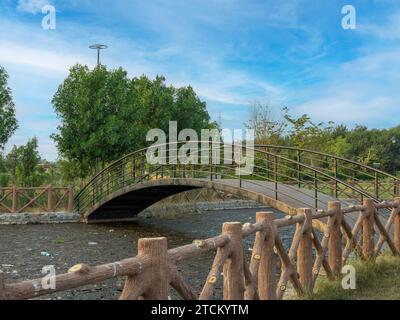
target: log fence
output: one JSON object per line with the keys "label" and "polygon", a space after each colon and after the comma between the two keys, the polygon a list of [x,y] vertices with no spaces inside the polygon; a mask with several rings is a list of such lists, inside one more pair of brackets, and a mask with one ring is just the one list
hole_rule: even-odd
{"label": "log fence", "polygon": [[[361,259],[373,259],[380,255],[386,242],[388,252],[400,256],[400,197],[394,200],[376,204],[367,198],[362,205],[342,208],[340,202],[330,202],[327,210],[315,212],[307,208],[297,210],[297,214],[278,219],[270,212],[258,212],[255,224],[232,222],[223,224],[221,235],[205,240],[196,240],[191,244],[168,250],[166,238],[139,239],[137,256],[120,261],[93,267],[85,264],[79,264],[73,267],[65,274],[57,275],[55,279],[56,289],[43,288],[41,279],[32,280],[9,284],[5,282],[4,274],[0,272],[0,299],[31,299],[56,292],[68,290],[118,277],[127,277],[120,299],[125,300],[147,299],[152,300],[168,300],[171,286],[181,298],[187,300],[207,300],[216,298],[214,289],[222,282],[222,299],[227,300],[282,300],[291,285],[298,296],[313,293],[318,278],[323,272],[330,280],[338,277],[351,254]],[[210,271],[200,292],[196,292],[183,277],[178,270],[178,263],[207,252],[216,252]],[[280,235],[282,227],[294,226],[295,230],[288,249],[284,244]],[[250,259],[246,258],[243,239],[251,236],[255,236]],[[358,214],[357,222],[352,226],[346,221],[348,216]],[[382,208],[392,210],[390,215],[384,223],[385,217],[379,213]]]}
{"label": "log fence", "polygon": [[19,213],[35,211],[46,212],[56,212],[63,211],[72,212],[74,205],[74,194],[73,187],[55,187],[51,186],[34,188],[16,187],[0,188],[0,213]]}

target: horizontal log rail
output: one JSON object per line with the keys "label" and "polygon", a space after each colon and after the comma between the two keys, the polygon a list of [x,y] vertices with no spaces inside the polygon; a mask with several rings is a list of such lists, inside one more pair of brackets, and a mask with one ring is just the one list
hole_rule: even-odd
{"label": "horizontal log rail", "polygon": [[14,187],[0,188],[0,213],[17,213],[34,211],[47,212],[58,212],[62,211],[71,212],[73,211],[74,192],[72,187],[56,187],[50,186],[33,188],[25,187]]}
{"label": "horizontal log rail", "polygon": [[[111,278],[126,277],[126,281],[120,300],[148,299],[153,300],[167,300],[169,296],[169,288],[173,287],[182,299],[189,300],[207,300],[215,298],[213,291],[221,279],[223,284],[223,300],[282,300],[290,284],[299,296],[313,293],[321,268],[330,280],[338,276],[351,253],[362,259],[373,259],[380,254],[385,242],[393,255],[400,256],[400,197],[393,201],[376,204],[370,199],[366,199],[362,206],[342,208],[340,202],[336,201],[329,202],[328,211],[312,214],[311,208],[297,209],[297,215],[278,219],[270,212],[258,212],[255,224],[247,223],[243,225],[238,222],[223,223],[221,235],[205,240],[196,240],[191,244],[168,250],[166,238],[148,238],[139,240],[137,256],[120,261],[93,267],[85,264],[78,264],[69,269],[68,273],[55,276],[56,288],[50,289],[42,287],[42,279],[38,279],[9,284],[5,282],[4,274],[0,271],[0,299],[4,300],[37,298],[41,296],[101,282]],[[180,274],[177,267],[179,262],[201,255],[206,252],[217,252],[201,292],[196,292]],[[294,226],[295,230],[289,248],[285,247],[280,236],[280,228]],[[243,246],[243,239],[255,234],[255,238],[250,258],[246,259]],[[384,226],[379,213],[380,208],[391,208],[391,214]],[[348,214],[358,213],[359,217],[353,228],[345,221]],[[325,219],[323,233],[313,227],[314,221]],[[375,233],[380,237],[376,242]]]}

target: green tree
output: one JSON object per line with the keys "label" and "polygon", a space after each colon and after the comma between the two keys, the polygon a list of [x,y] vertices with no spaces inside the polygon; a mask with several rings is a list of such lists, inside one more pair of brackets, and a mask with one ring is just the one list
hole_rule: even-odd
{"label": "green tree", "polygon": [[58,161],[57,166],[58,169],[62,179],[63,185],[70,185],[81,186],[83,187],[82,183],[77,178],[76,174],[79,170],[79,164],[76,162],[70,161],[63,159],[62,159]]}
{"label": "green tree", "polygon": [[4,149],[4,146],[15,131],[18,126],[15,114],[15,106],[13,102],[11,90],[8,86],[8,75],[4,68],[0,66],[0,149]]}
{"label": "green tree", "polygon": [[378,150],[376,145],[373,140],[373,134],[366,126],[362,126],[358,125],[354,129],[349,131],[346,135],[346,139],[351,147],[349,148],[347,156],[350,158],[368,165],[372,165],[373,163],[378,161]]}
{"label": "green tree", "polygon": [[307,148],[317,150],[321,150],[322,147],[327,138],[331,133],[333,129],[333,122],[329,122],[327,127],[323,122],[318,123],[314,123],[309,115],[305,114],[297,118],[292,116],[288,113],[288,109],[286,109],[287,112],[284,117],[288,123],[289,130],[288,134],[288,138],[292,145],[302,148]]}
{"label": "green tree", "polygon": [[[277,145],[282,143],[286,128],[287,128],[287,124],[284,119],[276,119],[272,113],[272,109],[268,104],[263,105],[259,103],[254,103],[251,107],[251,118],[245,125],[247,129],[253,129],[255,133],[255,144],[268,144]],[[283,114],[286,114],[287,109],[283,109]]]}
{"label": "green tree", "polygon": [[63,122],[59,127],[59,133],[52,136],[56,142],[61,155],[69,160],[78,162],[80,165],[78,175],[85,176],[101,162],[107,162],[115,156],[119,156],[126,149],[129,142],[137,138],[131,135],[132,129],[123,125],[122,120],[130,115],[126,107],[129,95],[129,80],[125,72],[121,69],[109,72],[102,65],[91,72],[87,66],[76,65],[71,69],[68,77],[59,88],[53,99],[53,104],[56,112]]}
{"label": "green tree", "polygon": [[20,148],[14,145],[13,147],[6,157],[5,162],[5,166],[11,177],[12,184],[16,185],[17,183],[17,168],[20,158]]}
{"label": "green tree", "polygon": [[347,157],[350,152],[351,148],[351,146],[348,142],[346,138],[347,137],[339,136],[335,138],[331,138],[327,137],[328,138],[325,143],[323,149],[323,151],[329,154],[337,155],[338,156]]}
{"label": "green tree", "polygon": [[387,157],[389,161],[387,161],[387,170],[394,174],[398,174],[400,177],[400,125],[395,127],[388,130],[388,134],[387,136],[388,140],[386,144],[387,146],[387,152],[386,157]]}
{"label": "green tree", "polygon": [[97,169],[127,153],[146,146],[146,135],[149,129],[159,128],[167,132],[169,121],[178,121],[178,128],[191,128],[199,131],[210,126],[210,118],[206,109],[206,104],[200,100],[191,87],[179,88],[165,85],[165,78],[161,77],[151,80],[144,76],[137,78],[130,79],[122,68],[110,71],[104,66],[100,66],[91,71],[87,66],[75,65],[70,71],[69,75],[58,89],[53,99],[53,106],[61,122],[58,133],[52,136],[63,159],[73,162],[75,166],[69,166],[69,170],[75,169],[78,176],[83,177],[93,173]]}
{"label": "green tree", "polygon": [[38,142],[37,138],[33,138],[26,143],[28,144],[18,147],[14,146],[13,148],[7,156],[5,164],[11,174],[13,184],[16,185],[28,187],[36,187],[41,185],[44,181],[46,177],[43,170],[40,166],[41,160],[38,150]]}
{"label": "green tree", "polygon": [[2,154],[0,154],[0,187],[7,187],[11,178],[6,166],[6,162]]}

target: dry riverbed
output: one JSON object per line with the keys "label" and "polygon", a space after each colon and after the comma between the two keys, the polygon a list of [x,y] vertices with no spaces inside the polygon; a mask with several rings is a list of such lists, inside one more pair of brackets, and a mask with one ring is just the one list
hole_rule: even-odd
{"label": "dry riverbed", "polygon": [[[6,274],[7,283],[42,277],[42,267],[48,265],[54,265],[58,273],[65,273],[72,266],[78,263],[86,263],[90,265],[97,265],[120,260],[136,254],[136,246],[138,238],[164,236],[168,238],[169,248],[175,247],[191,243],[194,239],[203,239],[220,234],[222,223],[230,221],[255,222],[255,212],[261,209],[243,209],[239,210],[224,210],[167,219],[163,218],[141,219],[135,222],[97,225],[73,224],[0,226],[0,267]],[[124,278],[110,279],[105,282],[64,292],[57,293],[41,299],[117,299],[122,291]],[[200,291],[209,271],[214,255],[210,253],[184,262],[179,267],[185,277],[196,291]],[[281,236],[286,244],[290,240],[292,231],[287,229],[281,231]],[[245,242],[245,250],[249,253],[254,239],[250,236]],[[216,289],[216,298],[221,293],[220,288]],[[282,217],[281,213],[276,212],[277,217]]]}

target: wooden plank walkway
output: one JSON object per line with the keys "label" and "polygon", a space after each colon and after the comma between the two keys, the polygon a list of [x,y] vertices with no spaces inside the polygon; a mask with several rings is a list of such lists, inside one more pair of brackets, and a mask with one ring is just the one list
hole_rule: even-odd
{"label": "wooden plank walkway", "polygon": [[[315,208],[315,194],[314,190],[278,183],[277,200],[284,203],[293,208]],[[270,198],[275,199],[276,195],[275,188],[275,183],[272,182],[255,180],[254,181],[242,180],[241,185],[239,179],[215,179],[213,182],[233,187],[238,187],[244,190],[249,190],[247,191],[263,194]],[[329,201],[340,201],[343,208],[346,207],[358,204],[351,201],[340,200],[320,192],[317,193],[318,204],[318,208],[325,211],[328,209],[327,205]],[[354,225],[357,219],[357,215],[349,215],[348,220],[351,225]]]}

